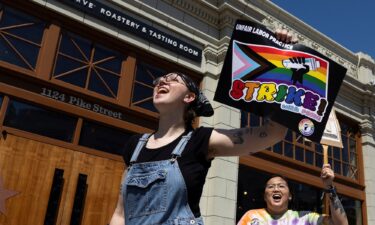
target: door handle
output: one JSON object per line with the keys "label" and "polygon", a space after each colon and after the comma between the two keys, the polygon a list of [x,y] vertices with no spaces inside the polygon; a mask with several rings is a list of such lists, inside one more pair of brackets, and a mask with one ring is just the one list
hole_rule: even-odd
{"label": "door handle", "polygon": [[64,180],[63,176],[65,170],[56,168],[54,174],[52,185],[49,198],[48,204],[47,211],[45,216],[44,225],[56,225],[56,222],[60,204],[61,197],[63,189],[64,184]]}
{"label": "door handle", "polygon": [[88,186],[86,182],[87,180],[87,175],[83,174],[79,174],[76,189],[74,200],[73,208],[71,216],[70,225],[80,225],[82,220],[82,216],[83,214],[86,196],[87,188]]}

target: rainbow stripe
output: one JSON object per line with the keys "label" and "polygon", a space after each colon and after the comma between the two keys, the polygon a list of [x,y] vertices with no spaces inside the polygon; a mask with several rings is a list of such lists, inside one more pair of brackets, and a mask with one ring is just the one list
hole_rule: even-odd
{"label": "rainbow stripe", "polygon": [[322,97],[327,97],[327,88],[329,63],[323,59],[311,54],[293,50],[282,50],[274,47],[258,45],[248,44],[247,45],[250,49],[270,62],[278,68],[276,68],[258,76],[255,80],[263,82],[267,82],[272,81],[277,83],[292,84],[291,78],[292,74],[292,70],[288,69],[283,66],[282,61],[297,57],[309,58],[313,58],[320,63],[320,67],[315,70],[310,70],[303,78],[303,85],[297,83],[296,87],[303,88],[309,90],[318,94]]}

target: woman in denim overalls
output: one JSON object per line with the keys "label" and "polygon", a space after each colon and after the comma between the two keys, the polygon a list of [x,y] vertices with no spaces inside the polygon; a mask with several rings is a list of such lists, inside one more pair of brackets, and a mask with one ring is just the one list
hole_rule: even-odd
{"label": "woman in denim overalls", "polygon": [[[131,157],[128,169],[124,173],[118,203],[109,225],[132,225],[171,224],[177,225],[192,224],[203,224],[202,218],[194,215],[189,205],[189,197],[187,187],[176,158],[181,157],[186,145],[194,132],[191,127],[195,116],[213,116],[212,106],[193,81],[186,75],[179,73],[171,73],[154,80],[153,102],[160,115],[158,130],[152,135],[145,134],[140,139]],[[264,126],[256,128],[247,128],[226,130],[222,129],[214,129],[209,137],[206,159],[210,160],[217,156],[236,156],[247,155],[264,149],[278,142],[284,138],[287,129],[273,122],[269,122]],[[143,146],[153,149],[159,148],[179,139],[182,134],[185,134],[176,146],[168,160],[154,161],[136,163]],[[285,30],[276,30],[275,34],[278,40],[287,43],[296,43],[297,39]],[[199,184],[198,189],[203,189],[204,182]],[[205,177],[208,171],[201,175]]]}
{"label": "woman in denim overalls", "polygon": [[[171,225],[204,224],[201,217],[196,218],[189,207],[187,189],[178,163],[176,159],[180,157],[194,130],[185,132],[190,127],[195,116],[213,116],[213,110],[211,105],[193,81],[185,75],[180,73],[171,73],[154,80],[154,87],[153,101],[160,114],[158,130],[153,134],[145,134],[140,138],[131,158],[129,167],[124,173],[121,191],[116,209],[109,225],[147,225],[156,224]],[[247,155],[252,152],[257,152],[280,141],[285,136],[286,128],[270,121],[267,125],[256,128],[247,128],[226,130],[222,129],[213,129],[209,139],[207,159],[211,159],[217,156],[234,156]],[[167,145],[184,134],[167,160],[136,163],[141,150],[144,146],[152,149]]]}

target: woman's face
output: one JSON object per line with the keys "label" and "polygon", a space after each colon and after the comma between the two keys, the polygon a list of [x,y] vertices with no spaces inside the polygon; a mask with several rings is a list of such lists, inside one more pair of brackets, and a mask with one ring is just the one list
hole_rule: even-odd
{"label": "woman's face", "polygon": [[171,73],[164,76],[157,78],[154,82],[153,102],[155,107],[157,108],[160,113],[174,109],[185,109],[186,105],[193,101],[195,99],[195,95],[191,92],[189,90],[184,82],[181,77],[173,73]]}
{"label": "woman's face", "polygon": [[287,183],[283,178],[279,177],[275,177],[268,180],[268,181],[265,188],[264,198],[267,205],[267,210],[272,214],[278,215],[284,213],[288,208],[288,203],[290,196],[289,188]]}

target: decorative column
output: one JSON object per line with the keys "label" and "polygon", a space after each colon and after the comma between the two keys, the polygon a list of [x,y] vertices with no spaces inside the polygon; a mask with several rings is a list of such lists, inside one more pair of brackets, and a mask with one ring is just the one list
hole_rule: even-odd
{"label": "decorative column", "polygon": [[362,108],[363,116],[363,120],[360,125],[362,141],[362,145],[364,174],[364,181],[366,188],[365,190],[366,194],[367,220],[367,224],[375,224],[375,164],[372,162],[375,158],[375,65],[374,60],[370,57],[362,53],[358,53],[358,79],[365,84],[364,86],[363,104]]}
{"label": "decorative column", "polygon": [[[212,161],[212,165],[209,170],[200,203],[201,210],[205,225],[232,225],[236,223],[236,209],[237,189],[238,167],[238,157],[217,157]],[[204,51],[205,75],[202,82],[202,89],[204,93],[211,102],[215,111],[214,117],[206,118],[200,118],[200,125],[226,129],[236,128],[240,127],[240,111],[214,101],[213,98],[216,90],[220,72],[227,48],[228,44],[224,43],[220,46],[207,45]]]}

